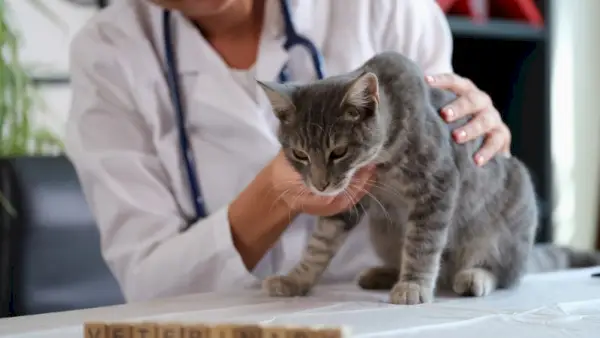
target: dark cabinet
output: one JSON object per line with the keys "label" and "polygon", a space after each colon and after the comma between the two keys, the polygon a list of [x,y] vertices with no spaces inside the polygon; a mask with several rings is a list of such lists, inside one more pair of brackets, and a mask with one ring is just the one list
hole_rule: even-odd
{"label": "dark cabinet", "polygon": [[538,1],[546,19],[545,28],[539,29],[524,23],[495,19],[483,24],[475,24],[470,19],[453,16],[448,16],[454,39],[454,50],[453,65],[457,73],[473,80],[479,87],[490,95],[511,130],[513,136],[512,153],[524,161],[533,174],[541,207],[540,228],[537,239],[541,242],[551,241],[552,237],[551,225],[552,189],[550,151],[550,121],[549,32],[550,14],[543,1]]}

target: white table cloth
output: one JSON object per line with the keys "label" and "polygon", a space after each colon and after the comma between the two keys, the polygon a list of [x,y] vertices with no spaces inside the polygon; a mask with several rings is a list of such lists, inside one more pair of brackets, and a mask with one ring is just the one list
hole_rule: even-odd
{"label": "white table cloth", "polygon": [[353,285],[328,285],[317,287],[312,296],[292,299],[270,298],[264,295],[258,290],[250,290],[221,294],[209,293],[143,303],[76,311],[4,319],[0,320],[0,337],[23,338],[83,338],[82,325],[84,321],[148,321],[216,323],[257,323],[283,325],[335,325],[346,326],[350,329],[352,337],[483,338],[509,337],[514,338],[600,337],[600,277],[592,278],[591,274],[600,270],[596,268],[528,276],[518,289],[498,291],[484,298],[439,297],[434,303],[416,306],[399,306],[386,303],[388,294],[380,292],[366,292]]}

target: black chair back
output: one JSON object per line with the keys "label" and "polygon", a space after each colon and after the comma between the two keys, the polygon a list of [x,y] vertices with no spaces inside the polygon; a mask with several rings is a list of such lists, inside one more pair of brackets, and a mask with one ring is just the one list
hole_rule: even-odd
{"label": "black chair back", "polygon": [[124,300],[119,287],[101,255],[98,230],[84,198],[74,168],[65,156],[53,157],[25,157],[0,160],[0,192],[16,209],[16,217],[11,215],[5,207],[0,206],[0,271],[2,279],[0,287],[1,316],[17,316],[122,304]]}

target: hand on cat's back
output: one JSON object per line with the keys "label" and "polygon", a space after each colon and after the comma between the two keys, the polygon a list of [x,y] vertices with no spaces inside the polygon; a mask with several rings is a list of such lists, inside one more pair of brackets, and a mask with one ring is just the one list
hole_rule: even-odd
{"label": "hand on cat's back", "polygon": [[375,171],[374,166],[368,166],[358,170],[346,191],[335,196],[319,196],[311,192],[303,183],[300,176],[288,162],[283,153],[279,153],[275,159],[270,164],[271,169],[272,187],[278,193],[280,200],[284,201],[294,213],[304,213],[317,216],[331,216],[352,208],[368,191],[375,181],[374,175]]}
{"label": "hand on cat's back", "polygon": [[455,74],[447,74],[426,76],[426,80],[431,86],[452,91],[459,97],[442,109],[441,113],[447,122],[452,122],[461,118],[471,116],[472,118],[466,125],[453,131],[453,136],[457,142],[462,143],[484,136],[485,140],[482,147],[474,156],[474,161],[479,165],[483,165],[496,155],[510,156],[511,133],[509,129],[503,122],[499,113],[488,94],[479,89],[473,82],[468,79]]}

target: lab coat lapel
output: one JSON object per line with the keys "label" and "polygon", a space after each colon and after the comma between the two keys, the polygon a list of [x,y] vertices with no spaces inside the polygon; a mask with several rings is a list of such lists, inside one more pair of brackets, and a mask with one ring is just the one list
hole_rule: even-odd
{"label": "lab coat lapel", "polygon": [[[250,97],[234,80],[226,64],[207,42],[202,38],[194,25],[177,12],[173,12],[171,20],[173,40],[176,60],[181,83],[193,83],[192,87],[187,87],[183,93],[190,105],[188,114],[202,114],[208,105],[221,113],[227,114],[243,123],[268,134],[273,133],[261,118],[257,118],[251,113],[263,111],[268,103],[257,85],[257,98]],[[267,81],[277,81],[279,73],[288,60],[288,54],[283,46],[285,39],[283,20],[279,0],[267,0],[264,22],[255,68],[256,79]],[[164,43],[162,25],[162,11],[158,6],[150,5],[154,42],[161,62],[165,66]],[[292,18],[296,23],[301,1],[291,0],[290,5]],[[271,135],[266,136],[271,139]]]}
{"label": "lab coat lapel", "polygon": [[[213,121],[218,124],[218,116],[206,116],[207,106],[211,107],[210,111],[226,114],[236,119],[237,122],[265,131],[264,123],[253,117],[252,112],[258,110],[258,106],[254,99],[247,94],[234,80],[226,64],[208,43],[200,36],[198,31],[190,21],[177,12],[172,12],[171,23],[175,54],[181,86],[185,83],[192,84],[185,87],[183,95],[188,103],[187,115],[200,115],[202,120],[209,124]],[[165,64],[163,32],[162,31],[162,10],[153,14],[156,42],[163,64]]]}

